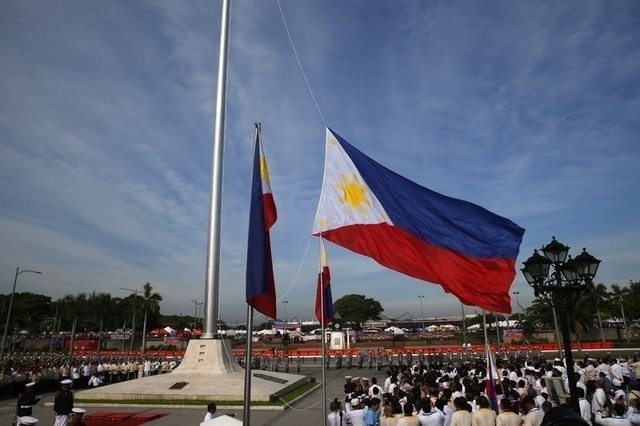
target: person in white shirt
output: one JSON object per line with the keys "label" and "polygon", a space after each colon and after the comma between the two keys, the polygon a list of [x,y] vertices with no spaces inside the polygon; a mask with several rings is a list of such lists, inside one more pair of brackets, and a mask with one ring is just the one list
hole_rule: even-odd
{"label": "person in white shirt", "polygon": [[365,412],[364,405],[359,398],[352,398],[350,406],[347,406],[347,421],[351,422],[352,426],[364,426],[364,418]]}
{"label": "person in white shirt", "polygon": [[578,387],[576,390],[578,396],[579,402],[580,416],[591,426],[591,415],[592,417],[591,405],[585,398],[585,392],[583,388]]}
{"label": "person in white shirt", "polygon": [[444,426],[444,414],[440,411],[436,409],[432,409],[431,402],[430,398],[423,398],[421,404],[421,409],[417,416],[419,422],[421,426]]}
{"label": "person in white shirt", "polygon": [[[370,397],[374,397],[381,398],[381,397],[383,393],[383,388],[377,384],[377,380],[374,376],[371,379],[371,385],[369,388],[368,393]],[[375,387],[376,389],[377,387],[378,391],[379,392],[374,392]]]}
{"label": "person in white shirt", "polygon": [[518,414],[513,410],[513,405],[511,401],[507,398],[503,398],[500,403],[501,412],[496,418],[496,426],[521,426],[522,420]]}
{"label": "person in white shirt", "polygon": [[212,420],[217,410],[217,406],[214,402],[210,402],[207,406],[207,412],[205,416],[203,421],[206,422]]}
{"label": "person in white shirt", "polygon": [[640,426],[640,399],[635,399],[634,402],[634,406],[630,406],[629,409],[626,414],[627,419],[629,420],[632,426]]}
{"label": "person in white shirt", "polygon": [[331,412],[327,415],[328,425],[331,426],[339,426],[344,424],[343,418],[347,415],[341,408],[341,405],[337,398],[330,403],[330,408]]}
{"label": "person in white shirt", "polygon": [[494,426],[496,423],[496,413],[490,408],[490,404],[488,399],[484,396],[480,395],[475,400],[478,407],[472,414],[472,426]]}
{"label": "person in white shirt", "polygon": [[623,382],[622,366],[621,363],[622,360],[618,360],[617,362],[611,365],[610,370],[611,379],[613,380],[617,379]]}
{"label": "person in white shirt", "polygon": [[631,426],[630,422],[625,416],[625,409],[624,405],[620,404],[613,404],[611,412],[611,417],[602,417],[602,411],[598,411],[595,415],[595,423],[599,425],[606,426]]}
{"label": "person in white shirt", "polygon": [[555,360],[553,368],[559,370],[562,376],[562,377],[566,377],[567,373],[567,369],[564,364],[563,361],[558,358],[555,358]]}
{"label": "person in white shirt", "polygon": [[533,398],[531,395],[526,395],[528,396],[523,397],[520,403],[520,406],[523,414],[523,418],[522,418],[524,426],[540,426],[542,422],[543,417],[545,413],[541,408],[537,407]]}
{"label": "person in white shirt", "polygon": [[595,414],[600,411],[604,410],[604,406],[607,401],[607,397],[605,392],[604,392],[602,380],[598,379],[596,382],[596,389],[593,395],[591,405],[592,409],[592,413]]}
{"label": "person in white shirt", "polygon": [[610,365],[604,360],[601,361],[601,362],[596,368],[597,377],[599,377],[599,373],[605,373],[605,375],[609,378],[611,378],[610,371]]}

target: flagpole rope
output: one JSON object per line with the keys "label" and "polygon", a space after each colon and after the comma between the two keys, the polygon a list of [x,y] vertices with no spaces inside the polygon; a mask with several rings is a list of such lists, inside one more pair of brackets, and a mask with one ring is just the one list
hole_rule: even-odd
{"label": "flagpole rope", "polygon": [[277,0],[277,3],[287,36],[294,55],[298,64],[299,69],[306,85],[307,89],[318,112],[324,125],[327,126],[327,123],[312,90],[298,54],[292,39],[281,5],[280,0]]}
{"label": "flagpole rope", "polygon": [[289,287],[283,295],[279,298],[278,302],[282,301],[291,291],[294,287],[300,275],[303,266],[306,260],[307,255],[309,248],[311,239],[312,239],[310,235],[308,238],[306,247],[304,252],[303,257],[300,263],[297,271]]}

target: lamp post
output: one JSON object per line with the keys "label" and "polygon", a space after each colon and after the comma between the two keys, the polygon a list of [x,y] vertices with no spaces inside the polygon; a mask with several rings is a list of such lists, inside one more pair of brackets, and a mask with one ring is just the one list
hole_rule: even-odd
{"label": "lamp post", "polygon": [[424,333],[425,324],[424,319],[423,300],[425,296],[423,295],[418,296],[418,297],[420,301],[421,313],[422,326],[422,330]]}
{"label": "lamp post", "polygon": [[191,299],[190,301],[194,303],[194,307],[195,311],[194,316],[194,332],[197,327],[198,315],[198,306],[202,304],[204,302],[200,302],[196,299]]}
{"label": "lamp post", "polygon": [[132,328],[130,344],[130,351],[133,351],[133,346],[135,335],[135,327],[136,305],[136,298],[140,290],[136,289],[124,288],[120,288],[121,290],[125,290],[130,292],[133,294],[132,305]]}
{"label": "lamp post", "polygon": [[289,302],[288,300],[283,300],[282,302],[284,305],[284,309],[283,328],[283,333],[286,328],[287,316],[287,306]]}
{"label": "lamp post", "polygon": [[519,308],[519,302],[518,297],[520,293],[518,292],[520,291],[512,291],[513,295],[515,295],[516,301],[516,315],[518,319],[518,323],[520,319]]}
{"label": "lamp post", "polygon": [[618,296],[623,322],[625,333],[626,341],[629,342],[630,338],[627,326],[627,322],[626,320],[625,313],[623,305],[622,294],[618,294]]}
{"label": "lamp post", "polygon": [[[569,247],[556,241],[554,236],[551,242],[541,249],[544,255],[540,255],[537,250],[524,262],[524,266],[521,270],[529,285],[533,288],[535,297],[543,297],[555,309],[559,318],[565,355],[572,409],[579,414],[579,405],[572,353],[569,325],[569,314],[573,309],[581,293],[585,291],[596,274],[600,261],[591,255],[584,248],[582,253],[574,258],[567,258]],[[553,266],[553,271],[549,277],[550,266]]]}
{"label": "lamp post", "polygon": [[27,273],[28,272],[36,274],[42,274],[42,272],[33,270],[22,270],[21,272],[19,266],[16,269],[12,291],[8,307],[6,321],[1,343],[0,344],[0,360],[4,359],[4,353],[6,340],[9,327],[10,319],[12,311],[13,302],[15,293],[18,276],[23,273]]}

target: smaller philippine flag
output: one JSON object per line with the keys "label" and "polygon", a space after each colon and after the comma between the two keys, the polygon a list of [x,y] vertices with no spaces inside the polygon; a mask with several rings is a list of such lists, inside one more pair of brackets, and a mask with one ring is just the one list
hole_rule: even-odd
{"label": "smaller philippine flag", "polygon": [[[324,312],[324,324],[332,323],[334,319],[334,311],[330,283],[330,273],[328,265],[326,252],[324,248],[324,243],[321,237],[321,261],[320,270],[318,275],[315,308],[315,315],[322,324],[323,318],[322,312]],[[322,308],[324,305],[324,310]]]}
{"label": "smaller philippine flag", "polygon": [[351,145],[327,127],[326,134],[326,149],[323,185],[313,230],[313,234],[360,254],[370,257],[386,267],[418,279],[441,285],[445,291],[453,294],[463,303],[493,312],[511,313],[511,303],[509,289],[515,276],[515,264],[524,230],[508,219],[497,215],[475,204],[443,195],[421,186],[379,164]]}
{"label": "smaller philippine flag", "polygon": [[486,374],[485,391],[491,405],[491,407],[498,415],[499,411],[495,380],[499,378],[494,361],[494,357],[491,349],[489,345],[487,345],[486,352],[487,370]]}
{"label": "smaller philippine flag", "polygon": [[276,206],[271,191],[267,166],[260,140],[260,125],[256,123],[256,132],[251,194],[247,257],[246,282],[246,297],[247,303],[260,312],[270,318],[276,319],[276,302],[275,285],[272,261],[269,231],[277,218]]}

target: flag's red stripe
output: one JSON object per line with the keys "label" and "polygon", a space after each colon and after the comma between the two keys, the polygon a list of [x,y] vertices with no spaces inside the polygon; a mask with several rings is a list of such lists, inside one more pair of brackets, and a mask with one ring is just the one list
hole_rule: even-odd
{"label": "flag's red stripe", "polygon": [[262,197],[263,207],[263,213],[265,225],[265,230],[269,230],[274,223],[276,222],[277,218],[277,212],[274,199],[272,193],[268,192],[269,193],[263,193]]}
{"label": "flag's red stripe", "polygon": [[382,265],[389,268],[416,278],[441,285],[447,291],[458,297],[462,303],[479,307],[492,312],[511,313],[509,289],[515,276],[515,259],[477,259],[434,246],[400,229],[384,223],[371,225],[351,225],[323,232],[324,238],[358,253],[371,257]]}
{"label": "flag's red stripe", "polygon": [[264,276],[266,287],[265,292],[255,297],[248,297],[247,302],[255,309],[269,317],[275,319],[277,314],[276,309],[276,303],[275,284],[273,271],[270,241],[269,233],[267,232],[265,236],[266,240],[264,251],[265,259],[265,264],[266,270]]}

